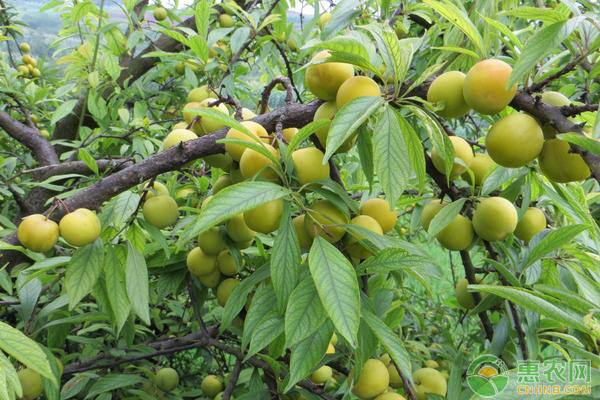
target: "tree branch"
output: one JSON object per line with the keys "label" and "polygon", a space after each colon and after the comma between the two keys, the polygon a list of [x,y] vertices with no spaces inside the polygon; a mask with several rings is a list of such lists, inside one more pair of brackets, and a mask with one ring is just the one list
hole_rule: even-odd
{"label": "tree branch", "polygon": [[42,165],[58,164],[59,162],[58,155],[50,143],[50,142],[40,135],[37,129],[30,127],[14,119],[4,111],[0,111],[0,127],[4,129],[10,136],[31,150],[36,160]]}

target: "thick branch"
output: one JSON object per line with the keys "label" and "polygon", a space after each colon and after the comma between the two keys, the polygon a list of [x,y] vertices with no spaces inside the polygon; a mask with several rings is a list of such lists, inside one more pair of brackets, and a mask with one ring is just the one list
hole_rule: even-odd
{"label": "thick branch", "polygon": [[50,142],[40,135],[37,129],[28,126],[14,119],[8,114],[6,112],[0,111],[0,127],[4,129],[10,136],[31,150],[36,160],[43,165],[58,164],[59,160],[55,151]]}
{"label": "thick branch", "polygon": [[[88,175],[93,172],[84,161],[72,161],[70,162],[64,162],[60,164],[55,164],[23,171],[20,174],[30,173],[37,174],[42,174],[46,179],[52,176],[68,174],[75,174]],[[100,159],[102,160],[95,160],[99,171],[102,172],[111,169],[120,170],[132,166],[134,162],[128,159]]]}

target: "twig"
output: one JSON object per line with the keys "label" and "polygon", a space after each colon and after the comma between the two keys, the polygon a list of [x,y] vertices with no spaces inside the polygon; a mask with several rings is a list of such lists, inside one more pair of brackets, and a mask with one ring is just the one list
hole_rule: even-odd
{"label": "twig", "polygon": [[[275,45],[284,61],[285,67],[286,67],[287,75],[296,94],[297,100],[299,103],[303,103],[300,93],[297,88],[294,82],[293,76],[293,72],[288,59],[286,55],[284,50],[278,42],[278,41],[272,38],[271,42]],[[267,33],[271,34],[270,30],[266,27]]]}
{"label": "twig", "polygon": [[532,84],[528,89],[527,87],[527,92],[532,93],[538,92],[541,90],[553,81],[575,69],[576,66],[584,59],[585,59],[585,55],[579,55],[572,61],[567,64],[562,68],[560,70],[537,83]]}
{"label": "twig", "polygon": [[[465,272],[466,278],[470,284],[477,284],[473,265],[468,251],[464,250],[460,252],[461,258]],[[494,334],[493,330],[492,325],[485,311],[483,311],[478,314],[483,326],[487,339],[491,342]],[[472,294],[476,304],[479,304],[481,300],[481,296],[477,292],[473,292]]]}
{"label": "twig", "polygon": [[590,111],[598,111],[598,104],[584,104],[582,105],[568,105],[560,107],[561,113],[566,117],[568,117]]}
{"label": "twig", "polygon": [[223,393],[222,400],[230,400],[232,394],[239,377],[241,371],[242,363],[240,359],[237,359],[233,370],[230,374],[229,381]]}
{"label": "twig", "polygon": [[268,110],[268,106],[270,95],[273,89],[277,84],[281,84],[285,87],[287,94],[286,93],[285,104],[287,105],[291,104],[293,100],[293,88],[290,79],[286,77],[279,77],[274,79],[268,84],[263,91],[260,102],[260,114],[264,113]]}
{"label": "twig", "polygon": [[396,362],[392,360],[392,364],[393,363],[395,368],[403,383],[403,387],[406,395],[408,398],[408,400],[417,400],[417,398],[415,394],[412,386],[409,380],[403,373],[396,363]]}
{"label": "twig", "polygon": [[239,101],[229,95],[227,97],[219,96],[219,99],[211,103],[207,106],[212,107],[222,103],[228,104],[234,107],[235,109],[235,119],[239,121],[243,119],[242,114],[242,107]]}

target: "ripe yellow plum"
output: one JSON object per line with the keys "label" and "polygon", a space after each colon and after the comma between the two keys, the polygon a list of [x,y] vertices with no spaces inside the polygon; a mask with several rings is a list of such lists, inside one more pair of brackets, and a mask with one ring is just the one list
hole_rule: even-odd
{"label": "ripe yellow plum", "polygon": [[474,157],[469,168],[473,172],[474,183],[470,175],[466,170],[462,175],[463,179],[472,184],[476,186],[482,186],[484,182],[487,177],[494,169],[497,165],[488,154],[476,153]]}
{"label": "ripe yellow plum", "polygon": [[529,207],[520,219],[514,232],[515,236],[527,243],[536,235],[545,229],[547,223],[545,215],[543,211],[536,207]]}
{"label": "ripe yellow plum", "polygon": [[386,365],[381,361],[377,359],[369,359],[364,364],[359,377],[352,389],[353,394],[363,400],[371,399],[383,393],[387,389],[389,382],[389,375]]}
{"label": "ripe yellow plum", "polygon": [[163,147],[165,150],[170,148],[182,142],[197,139],[198,137],[194,132],[186,129],[175,129],[168,134],[163,143]]}
{"label": "ripe yellow plum", "polygon": [[342,238],[345,233],[345,227],[339,225],[348,224],[348,217],[331,202],[324,200],[320,200],[311,204],[307,213],[307,217],[304,218],[305,228],[311,237],[321,236],[331,243],[337,242]]}
{"label": "ripe yellow plum", "polygon": [[[253,121],[244,121],[240,123],[245,126],[250,131],[250,136],[247,134],[232,127],[228,132],[226,136],[227,139],[233,139],[246,141],[255,143],[259,143],[255,140],[259,139],[265,143],[269,143],[270,138],[265,128],[261,125]],[[239,144],[227,143],[225,145],[226,152],[231,156],[231,158],[236,161],[240,161],[243,153],[248,147]]]}
{"label": "ripe yellow plum", "polygon": [[488,115],[496,114],[503,110],[512,100],[516,92],[517,88],[516,83],[511,89],[507,88],[509,78],[512,72],[512,67],[503,61],[495,59],[488,59],[476,63],[468,72],[464,80],[463,93],[465,101],[471,108],[480,113]]}
{"label": "ripe yellow plum", "polygon": [[[351,64],[336,62],[324,62],[317,64],[312,64],[307,67],[305,75],[305,85],[315,96],[323,100],[335,100],[339,88],[343,83],[354,75],[354,68]],[[331,54],[329,51],[325,50],[318,53],[313,57],[312,62],[320,61],[328,58]]]}
{"label": "ripe yellow plum", "polygon": [[315,147],[307,147],[294,151],[292,154],[292,158],[296,175],[299,183],[305,185],[320,180],[328,179],[330,175],[330,167],[328,163],[323,164],[324,154],[320,150]]}
{"label": "ripe yellow plum", "polygon": [[192,275],[197,276],[204,276],[209,274],[213,272],[216,266],[216,256],[205,253],[200,247],[196,247],[188,253],[186,260],[186,264],[189,271]]}
{"label": "ripe yellow plum", "polygon": [[[467,141],[460,137],[456,136],[451,136],[449,137],[454,149],[454,157],[462,160],[463,164],[461,164],[455,161],[450,174],[451,178],[455,178],[464,172],[471,164],[474,158],[474,154],[471,147]],[[435,167],[440,173],[445,174],[445,168],[444,159],[436,147],[433,147],[431,154],[431,158]]]}
{"label": "ripe yellow plum", "polygon": [[391,209],[389,204],[386,200],[379,198],[374,198],[368,200],[361,205],[360,210],[360,214],[367,215],[375,219],[381,227],[384,234],[392,230],[396,224],[397,220],[397,213]]}
{"label": "ripe yellow plum", "polygon": [[[270,158],[251,148],[247,148],[243,153],[240,160],[240,170],[244,179],[250,179],[256,176],[263,180],[274,181],[278,181],[279,177],[275,169],[276,165]],[[279,151],[269,144],[262,144],[267,151],[272,154],[275,159],[279,160],[280,156]]]}
{"label": "ripe yellow plum", "polygon": [[101,224],[96,214],[90,210],[83,207],[63,216],[59,224],[60,234],[68,243],[74,246],[84,246],[93,242],[99,237],[101,229]]}
{"label": "ripe yellow plum", "polygon": [[336,104],[339,109],[351,101],[358,97],[367,96],[381,96],[381,91],[379,86],[375,81],[368,77],[364,76],[353,76],[342,83],[336,95]]}
{"label": "ripe yellow plum", "polygon": [[33,214],[23,218],[17,230],[17,235],[20,243],[29,250],[36,252],[48,252],[56,243],[59,236],[59,225],[42,214]]}
{"label": "ripe yellow plum", "polygon": [[282,198],[273,200],[263,204],[255,208],[244,212],[243,214],[244,220],[248,228],[256,232],[267,234],[276,230],[279,226],[284,207],[284,202]]}
{"label": "ripe yellow plum", "polygon": [[473,226],[471,220],[459,214],[455,216],[453,220],[443,229],[436,235],[436,238],[441,245],[447,249],[457,251],[465,250],[470,246],[474,238]]}
{"label": "ripe yellow plum", "polygon": [[546,177],[551,180],[556,182],[563,183],[579,181],[585,180],[591,175],[591,171],[581,155],[570,151],[570,146],[568,142],[558,139],[548,139],[544,143],[538,159],[540,168]]}
{"label": "ripe yellow plum", "polygon": [[509,234],[513,233],[516,228],[518,221],[518,214],[516,209],[512,203],[503,197],[490,197],[481,201],[477,206],[473,215],[473,226],[478,236],[487,241],[496,241],[505,239]]}
{"label": "ripe yellow plum", "polygon": [[[347,232],[345,241],[347,252],[353,257],[357,259],[364,259],[372,255],[370,251],[366,249],[364,245],[359,242],[365,238],[360,234],[356,234],[354,236]],[[353,218],[350,223],[364,228],[376,234],[383,235],[383,231],[377,220],[367,215],[360,215]]]}

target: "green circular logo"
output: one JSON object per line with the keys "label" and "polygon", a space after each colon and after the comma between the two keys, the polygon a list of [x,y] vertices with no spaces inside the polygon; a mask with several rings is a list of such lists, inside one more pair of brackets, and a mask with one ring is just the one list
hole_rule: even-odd
{"label": "green circular logo", "polygon": [[494,355],[487,354],[478,357],[470,364],[467,373],[467,383],[473,392],[485,398],[491,398],[497,396],[507,387],[509,379],[507,366],[503,361]]}

